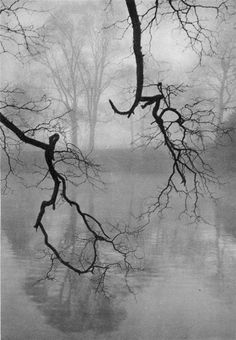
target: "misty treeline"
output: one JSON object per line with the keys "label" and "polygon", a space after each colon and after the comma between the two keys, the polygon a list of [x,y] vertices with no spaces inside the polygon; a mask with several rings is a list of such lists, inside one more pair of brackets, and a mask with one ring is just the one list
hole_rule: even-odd
{"label": "misty treeline", "polygon": [[[174,0],[162,1],[109,0],[91,1],[42,2],[11,0],[0,4],[1,26],[1,49],[2,69],[0,126],[2,154],[4,165],[2,187],[4,194],[10,190],[10,180],[12,176],[21,182],[24,171],[31,171],[38,179],[30,185],[46,190],[47,196],[41,203],[35,221],[34,228],[41,231],[51,259],[51,266],[47,274],[49,276],[56,261],[78,273],[99,272],[103,278],[108,269],[113,268],[130,270],[137,250],[129,239],[136,237],[154,213],[162,214],[171,204],[172,200],[182,199],[183,205],[182,213],[195,221],[201,218],[199,201],[202,196],[213,197],[213,188],[220,182],[209,160],[209,151],[214,145],[227,144],[234,134],[235,120],[236,57],[235,28],[236,9],[234,1],[227,0],[195,1]],[[92,213],[83,211],[83,201],[78,202],[73,187],[80,192],[82,183],[88,182],[93,186],[103,185],[100,175],[99,150],[106,147],[112,155],[117,146],[141,153],[148,164],[148,155],[153,148],[157,157],[153,160],[158,164],[160,155],[165,155],[169,160],[164,186],[159,187],[158,177],[144,211],[137,221],[137,228],[132,229],[127,225],[107,223],[103,225]],[[76,216],[73,222],[78,230],[83,229],[87,236],[78,246],[74,245],[70,255],[64,256],[66,249],[59,249],[50,239],[45,222],[47,213],[51,208],[56,212],[62,204],[68,206]],[[29,166],[30,156],[37,151],[44,155],[44,160]],[[109,249],[118,254],[113,262],[100,254],[101,249]]]}

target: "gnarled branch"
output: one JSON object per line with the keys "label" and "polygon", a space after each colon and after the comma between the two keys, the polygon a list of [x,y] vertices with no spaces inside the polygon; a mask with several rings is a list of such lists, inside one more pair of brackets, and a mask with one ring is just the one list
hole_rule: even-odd
{"label": "gnarled branch", "polygon": [[[49,137],[49,142],[47,143],[29,137],[5,116],[0,112],[0,121],[4,127],[13,132],[21,141],[44,150],[45,159],[47,166],[47,170],[54,182],[50,199],[42,201],[40,208],[34,227],[36,230],[40,229],[44,237],[44,243],[53,253],[56,259],[65,266],[78,274],[82,274],[92,272],[97,268],[107,270],[107,265],[102,266],[99,262],[98,255],[98,242],[104,242],[111,245],[115,252],[117,252],[124,258],[125,264],[127,261],[127,255],[132,252],[128,249],[123,249],[122,245],[116,242],[117,237],[120,233],[112,237],[107,234],[99,221],[91,215],[82,211],[77,201],[69,199],[67,192],[67,185],[65,176],[57,171],[55,167],[57,163],[54,159],[56,143],[59,141],[59,134],[55,133]],[[49,236],[44,225],[43,220],[47,208],[51,207],[54,211],[56,208],[59,191],[62,198],[70,207],[75,208],[77,213],[81,218],[85,227],[91,236],[92,250],[92,254],[89,263],[82,264],[77,266],[73,265],[70,261],[66,261],[60,252],[52,243],[49,239]],[[98,230],[94,229],[96,225]]]}
{"label": "gnarled branch", "polygon": [[142,95],[143,85],[143,57],[141,43],[141,26],[138,15],[135,1],[133,0],[126,0],[126,5],[128,9],[129,15],[131,19],[133,31],[133,49],[135,57],[136,63],[136,91],[135,98],[134,102],[131,107],[128,111],[119,111],[110,99],[109,101],[114,112],[121,115],[127,115],[128,117],[129,118],[139,104]]}

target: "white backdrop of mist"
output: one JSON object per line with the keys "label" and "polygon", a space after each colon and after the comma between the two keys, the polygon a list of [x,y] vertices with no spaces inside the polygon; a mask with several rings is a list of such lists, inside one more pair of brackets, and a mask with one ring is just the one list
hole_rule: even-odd
{"label": "white backdrop of mist", "polygon": [[[124,107],[129,107],[135,91],[135,67],[134,56],[132,52],[132,32],[131,28],[124,32],[127,22],[123,22],[120,29],[116,29],[112,41],[112,52],[109,58],[111,65],[109,69],[113,78],[110,85],[101,96],[98,111],[99,120],[97,124],[95,142],[96,148],[130,148],[131,136],[131,125],[130,120],[133,120],[132,128],[136,136],[140,132],[140,120],[142,116],[141,110],[129,120],[113,113],[108,101],[112,97],[116,103]],[[183,83],[188,84],[194,81],[198,76],[198,72],[195,68],[198,62],[198,57],[189,46],[185,34],[176,28],[176,22],[166,21],[158,26],[152,37],[150,46],[150,34],[146,31],[142,38],[146,67],[151,59],[157,64],[156,73],[152,73],[153,79],[157,82],[164,79],[166,83]],[[57,95],[47,70],[35,59],[27,58],[20,61],[8,54],[1,54],[0,58],[1,64],[1,84],[20,85],[30,86],[32,93],[45,92],[49,97]],[[21,19],[23,24],[32,24],[38,27],[44,24],[49,20],[51,15],[62,11],[72,17],[75,22],[78,14],[105,10],[107,1],[99,0],[88,1],[84,0],[64,1],[52,0],[34,1],[28,2],[36,12],[24,14]],[[114,18],[112,22],[127,19],[127,12],[123,2],[113,0],[110,10]],[[89,129],[88,123],[81,120],[79,124],[79,139],[80,147],[86,147]],[[216,17],[208,18],[209,27],[214,30],[213,22]],[[55,104],[54,109],[60,111],[65,109]],[[150,125],[152,118],[148,117],[145,124]],[[195,71],[197,76],[192,77]],[[106,27],[107,30],[115,28]]]}

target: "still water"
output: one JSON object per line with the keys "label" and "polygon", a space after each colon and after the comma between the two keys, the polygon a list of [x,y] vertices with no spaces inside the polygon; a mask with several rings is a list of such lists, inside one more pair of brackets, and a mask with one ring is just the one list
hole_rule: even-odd
{"label": "still water", "polygon": [[[231,183],[222,190],[223,198],[216,203],[205,200],[201,201],[202,211],[209,223],[201,222],[192,225],[186,221],[177,219],[176,212],[179,207],[179,201],[174,202],[174,209],[169,210],[163,218],[153,217],[138,241],[142,249],[141,270],[131,271],[126,278],[120,274],[108,276],[106,292],[96,292],[96,282],[89,276],[77,276],[62,268],[58,268],[55,281],[42,280],[49,264],[46,259],[40,257],[39,251],[42,247],[42,237],[32,227],[42,196],[47,194],[14,184],[14,191],[2,199],[2,340],[39,339],[74,339],[88,340],[92,339],[163,340],[191,339],[212,340],[236,340],[236,218],[235,201],[236,178],[231,177]],[[87,209],[100,219],[123,222],[135,227],[136,216],[142,213],[145,198],[162,179],[152,175],[116,172],[106,174],[107,187],[105,191],[96,190],[91,195],[91,190],[79,188],[76,194],[84,211]],[[70,230],[70,218],[67,211],[61,209],[59,214],[50,215],[49,223],[50,232],[58,242],[69,235],[66,231]]]}

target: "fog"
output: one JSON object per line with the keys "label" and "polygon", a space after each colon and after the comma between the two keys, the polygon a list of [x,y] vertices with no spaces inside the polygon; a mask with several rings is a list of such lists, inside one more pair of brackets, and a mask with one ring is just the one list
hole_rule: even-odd
{"label": "fog", "polygon": [[[48,25],[49,32],[43,34],[50,34],[50,21],[56,25],[60,36],[60,26],[66,25],[66,20],[73,20],[69,23],[78,29],[73,34],[74,43],[83,45],[81,49],[88,62],[92,52],[92,48],[87,38],[83,41],[84,28],[83,22],[88,14],[93,18],[90,29],[97,32],[98,36],[103,34],[102,30],[105,26],[105,33],[109,42],[109,46],[106,57],[107,66],[104,71],[103,83],[110,82],[101,94],[98,105],[96,133],[96,146],[99,148],[116,147],[129,148],[131,139],[130,123],[120,117],[113,114],[109,105],[108,99],[115,96],[122,106],[127,107],[131,104],[135,83],[135,74],[134,57],[131,50],[132,31],[124,32],[125,24],[121,24],[121,29],[110,27],[115,20],[119,21],[127,14],[125,9],[118,1],[114,1],[112,12],[113,18],[104,19],[104,24],[94,16],[98,14],[102,18],[105,6],[101,1],[92,1],[89,6],[83,1],[45,1],[41,2],[33,1],[33,9],[38,11],[33,16],[27,12],[23,14],[22,22],[30,26],[33,22],[37,27],[41,25]],[[152,81],[157,82],[163,79],[168,83],[189,83],[189,75],[198,62],[198,57],[189,46],[185,35],[176,29],[176,24],[169,22],[160,23],[160,28],[154,32],[151,43],[149,33],[143,35],[143,51],[148,61],[144,64],[147,68],[148,78],[153,66],[159,64],[152,76]],[[66,68],[68,63],[62,53],[60,45],[51,44],[46,41],[45,46],[47,52],[43,51],[31,58],[26,57],[19,61],[13,55],[5,54],[1,55],[3,67],[1,74],[2,84],[21,85],[33,97],[43,93],[54,99],[51,110],[66,111],[65,103],[57,104],[61,100],[62,93],[52,73],[58,66]],[[80,147],[84,148],[88,142],[85,137],[90,132],[86,116],[86,106],[85,106],[82,80],[78,78],[76,86],[81,93],[77,95],[80,107],[83,112],[83,116],[79,121],[78,127],[80,131],[78,135],[80,139]],[[144,117],[141,110],[132,118],[135,135],[140,132],[139,121]],[[78,28],[78,13],[83,23]],[[60,76],[66,81],[67,74],[65,73]],[[149,125],[149,116],[144,119]],[[61,11],[64,11],[63,24]],[[60,39],[67,41],[68,36]],[[69,88],[67,94],[71,96]]]}
{"label": "fog", "polygon": [[[205,5],[200,0],[190,2],[198,5],[187,10],[183,1],[171,2],[159,1],[157,13],[154,1],[83,0],[10,2],[0,6],[1,27],[1,94],[0,127],[2,188],[1,204],[2,246],[2,339],[18,339],[89,339],[232,340],[236,338],[236,211],[235,207],[236,193],[236,78],[235,1],[229,1],[227,8],[217,0]],[[140,28],[135,29],[135,2]],[[139,85],[142,93],[138,98]]]}

